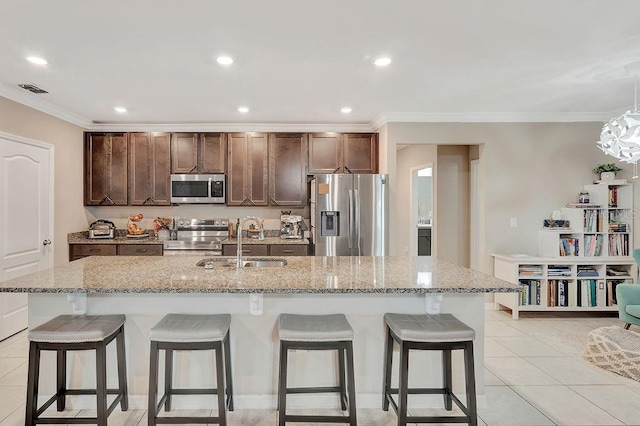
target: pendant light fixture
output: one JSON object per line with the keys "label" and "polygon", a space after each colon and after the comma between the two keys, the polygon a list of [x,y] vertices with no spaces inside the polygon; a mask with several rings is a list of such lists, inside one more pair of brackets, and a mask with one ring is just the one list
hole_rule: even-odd
{"label": "pendant light fixture", "polygon": [[637,178],[637,163],[640,159],[640,111],[638,111],[637,98],[637,73],[634,82],[634,110],[626,112],[620,116],[613,118],[603,126],[600,139],[597,144],[605,154],[613,156],[623,162],[629,163],[634,165],[633,178]]}

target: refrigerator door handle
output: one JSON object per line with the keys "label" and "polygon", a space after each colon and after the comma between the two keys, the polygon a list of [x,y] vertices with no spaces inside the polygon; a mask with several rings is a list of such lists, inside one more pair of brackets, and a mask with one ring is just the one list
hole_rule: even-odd
{"label": "refrigerator door handle", "polygon": [[353,232],[354,218],[353,220],[354,214],[354,205],[353,192],[354,191],[350,190],[348,191],[349,195],[349,226],[348,243],[349,249],[351,249],[353,245],[352,240]]}
{"label": "refrigerator door handle", "polygon": [[359,190],[355,189],[354,192],[355,205],[354,220],[355,225],[354,228],[355,244],[354,244],[358,251],[358,256],[361,256],[360,241],[361,234],[360,223],[361,223],[360,218],[360,203]]}

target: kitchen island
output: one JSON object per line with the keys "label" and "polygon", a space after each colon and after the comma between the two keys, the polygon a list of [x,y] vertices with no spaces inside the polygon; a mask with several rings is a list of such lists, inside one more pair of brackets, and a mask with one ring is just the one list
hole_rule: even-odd
{"label": "kitchen island", "polygon": [[[484,387],[483,372],[484,292],[518,292],[519,286],[448,262],[427,257],[284,257],[288,264],[283,267],[237,269],[214,264],[213,270],[195,266],[202,256],[158,257],[90,257],[1,283],[0,292],[29,292],[29,326],[33,327],[57,315],[72,312],[67,295],[76,302],[76,307],[90,314],[124,313],[128,317],[125,327],[131,403],[133,407],[145,408],[148,377],[149,329],[166,313],[228,313],[232,314],[231,339],[236,408],[275,408],[278,349],[276,318],[282,312],[305,314],[345,313],[353,328],[358,407],[379,407],[381,399],[384,331],[382,317],[385,312],[419,313],[440,311],[454,314],[477,331],[475,355],[479,404],[483,403]],[[290,356],[290,385],[328,385],[334,382],[337,362],[336,356],[329,352],[298,352]],[[213,355],[209,353],[178,353],[175,358],[175,382],[177,386],[204,387],[212,384]],[[441,379],[440,355],[420,352],[412,356],[412,385],[437,385]],[[70,380],[73,386],[88,386],[92,381],[92,369],[74,370],[73,365],[92,365],[89,354],[77,353],[69,357]],[[454,390],[463,392],[462,356],[454,354]],[[53,368],[42,368],[42,393],[54,392],[55,373]],[[190,397],[176,400],[176,408],[187,408],[202,405],[208,398]],[[309,396],[302,395],[291,400],[294,405],[304,406]],[[54,354],[43,357],[43,365],[54,366]],[[78,398],[73,406],[91,406],[93,402]],[[338,403],[334,394],[320,397],[329,404]],[[435,407],[442,403],[442,398],[433,396]],[[319,398],[311,396],[317,405]]]}

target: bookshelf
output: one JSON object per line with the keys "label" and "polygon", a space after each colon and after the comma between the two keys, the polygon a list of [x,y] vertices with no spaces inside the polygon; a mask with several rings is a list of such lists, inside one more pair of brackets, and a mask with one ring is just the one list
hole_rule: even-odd
{"label": "bookshelf", "polygon": [[602,183],[585,185],[584,190],[590,194],[590,202],[589,206],[566,207],[561,209],[562,218],[570,221],[570,229],[544,229],[539,232],[539,255],[545,257],[605,257],[628,256],[632,255],[633,247],[632,235],[633,212],[633,189],[631,184],[611,184]]}
{"label": "bookshelf", "polygon": [[622,256],[611,257],[607,256],[592,257],[578,256],[548,257],[507,254],[494,254],[494,275],[498,278],[522,285],[524,290],[520,293],[496,293],[494,301],[497,310],[503,307],[511,309],[513,319],[518,319],[520,312],[563,311],[561,312],[582,311],[590,312],[616,311],[615,286],[622,282],[632,282],[637,275],[634,257]]}

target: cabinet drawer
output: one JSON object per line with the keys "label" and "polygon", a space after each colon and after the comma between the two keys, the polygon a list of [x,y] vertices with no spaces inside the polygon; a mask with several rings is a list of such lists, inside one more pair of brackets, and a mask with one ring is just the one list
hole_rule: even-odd
{"label": "cabinet drawer", "polygon": [[[251,244],[245,245],[243,244],[242,250],[244,256],[268,256],[268,246],[260,244]],[[235,256],[237,253],[237,245],[233,244],[234,245],[223,245],[223,256]]]}
{"label": "cabinet drawer", "polygon": [[116,244],[76,244],[72,246],[72,257],[77,256],[116,256]]}
{"label": "cabinet drawer", "polygon": [[163,249],[161,245],[139,244],[123,244],[118,246],[118,255],[127,256],[162,256],[163,252]]}
{"label": "cabinet drawer", "polygon": [[270,256],[307,256],[308,245],[270,245]]}

